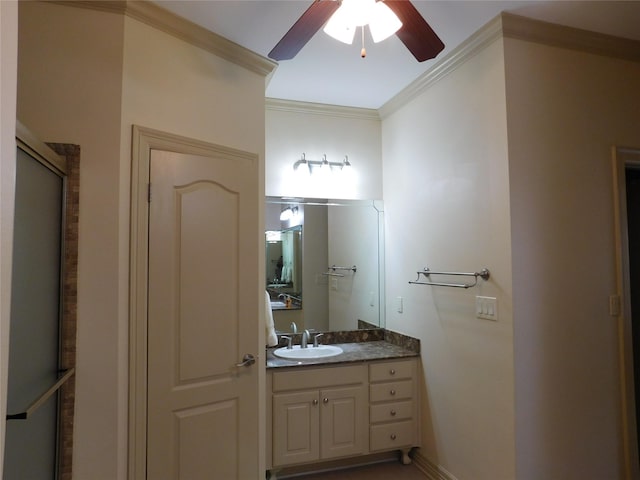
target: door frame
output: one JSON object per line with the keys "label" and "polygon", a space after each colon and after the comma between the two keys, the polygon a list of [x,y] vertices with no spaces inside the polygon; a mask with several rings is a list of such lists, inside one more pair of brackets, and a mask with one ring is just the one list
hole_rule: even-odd
{"label": "door frame", "polygon": [[618,319],[619,352],[621,387],[622,425],[625,468],[626,478],[635,480],[640,479],[640,475],[636,410],[635,406],[636,398],[634,384],[631,305],[631,296],[629,262],[629,250],[626,195],[626,167],[631,166],[640,167],[640,149],[621,147],[612,147],[613,168],[616,258],[616,278],[619,314]]}
{"label": "door frame", "polygon": [[132,126],[131,207],[130,242],[129,323],[129,408],[128,479],[146,479],[147,421],[147,374],[148,266],[149,206],[150,161],[151,150],[162,150],[176,153],[258,162],[258,155],[136,125]]}

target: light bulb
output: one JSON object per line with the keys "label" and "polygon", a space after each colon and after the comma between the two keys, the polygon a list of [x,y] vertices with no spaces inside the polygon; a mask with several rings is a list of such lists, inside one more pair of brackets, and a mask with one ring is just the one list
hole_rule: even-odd
{"label": "light bulb", "polygon": [[374,42],[377,43],[387,38],[397,32],[402,27],[402,23],[394,12],[382,1],[377,1],[371,11],[371,14],[369,24],[370,31]]}

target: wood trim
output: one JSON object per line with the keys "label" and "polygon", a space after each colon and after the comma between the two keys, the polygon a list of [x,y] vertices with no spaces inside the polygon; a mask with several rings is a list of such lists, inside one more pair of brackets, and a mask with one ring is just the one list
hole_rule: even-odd
{"label": "wood trim", "polygon": [[379,121],[380,117],[378,110],[352,107],[322,104],[307,102],[286,100],[271,98],[267,98],[265,106],[267,110],[316,115],[321,115]]}
{"label": "wood trim", "polygon": [[626,167],[631,165],[640,167],[640,149],[612,147],[612,157],[614,205],[616,278],[616,293],[620,300],[620,312],[617,317],[618,329],[620,384],[621,426],[625,472],[625,479],[639,478],[640,472],[638,465],[638,442],[636,426],[636,398],[634,386],[633,350],[632,339],[632,317],[630,295],[629,251],[626,200]]}
{"label": "wood trim", "polygon": [[149,1],[143,0],[111,0],[56,0],[52,3],[73,7],[82,8],[117,14],[125,15],[191,44],[255,73],[266,77],[277,67],[277,63],[179,16]]}
{"label": "wood trim", "polygon": [[380,108],[380,116],[384,119],[414,99],[435,83],[462,65],[467,60],[484,49],[496,40],[507,38],[515,39],[631,61],[640,62],[640,41],[627,39],[551,23],[503,12],[480,29],[454,50],[439,61],[435,65]]}
{"label": "wood trim", "polygon": [[414,464],[421,472],[425,474],[428,480],[458,480],[452,474],[442,467],[435,464],[421,454],[419,450],[418,450],[413,453],[413,457]]}
{"label": "wood trim", "polygon": [[636,62],[640,62],[640,41],[623,38],[586,30],[537,20],[505,12],[501,14],[502,32],[503,37],[517,39],[562,48],[615,58],[619,58]]}

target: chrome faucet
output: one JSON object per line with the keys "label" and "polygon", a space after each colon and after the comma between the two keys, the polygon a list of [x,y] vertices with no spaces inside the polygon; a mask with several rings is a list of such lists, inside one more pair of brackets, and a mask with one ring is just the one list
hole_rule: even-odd
{"label": "chrome faucet", "polygon": [[318,338],[324,335],[323,333],[318,333],[320,334],[315,335],[313,339],[313,345],[314,347],[318,347]]}
{"label": "chrome faucet", "polygon": [[302,334],[300,346],[300,348],[307,348],[308,344],[309,337],[310,335],[309,330],[305,329]]}

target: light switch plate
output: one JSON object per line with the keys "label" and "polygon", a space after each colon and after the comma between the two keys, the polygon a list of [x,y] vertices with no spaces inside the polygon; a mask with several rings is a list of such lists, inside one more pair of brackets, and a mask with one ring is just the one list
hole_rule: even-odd
{"label": "light switch plate", "polygon": [[493,297],[480,296],[476,296],[476,317],[481,319],[485,319],[494,321],[498,321],[498,313],[497,298]]}

